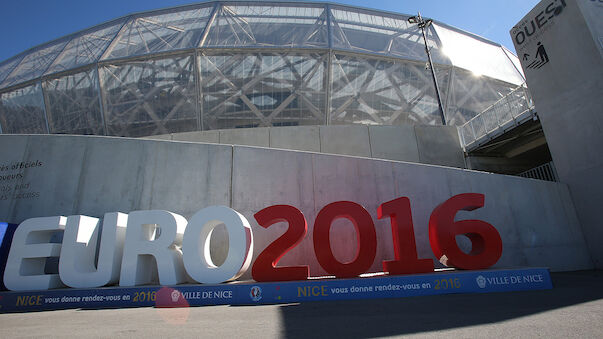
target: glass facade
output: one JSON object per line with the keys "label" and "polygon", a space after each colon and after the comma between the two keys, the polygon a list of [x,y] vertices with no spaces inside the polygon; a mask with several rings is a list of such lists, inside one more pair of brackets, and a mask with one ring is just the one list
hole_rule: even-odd
{"label": "glass facade", "polygon": [[[330,118],[330,122],[334,124],[363,124],[386,125],[415,124],[437,124],[441,123],[434,86],[430,71],[425,68],[425,64],[411,61],[399,60],[386,60],[361,56],[335,53],[332,62],[332,88]],[[437,66],[436,72],[444,99],[446,93],[449,75],[449,68]]]}
{"label": "glass facade", "polygon": [[[326,3],[215,1],[131,15],[93,27],[24,52],[0,64],[0,127],[2,133],[57,133],[123,136],[135,137],[188,131],[250,127],[343,124],[399,125],[404,124],[441,124],[436,95],[421,30],[404,15]],[[448,124],[462,125],[497,102],[524,82],[517,58],[503,46],[435,21],[426,32]]]}
{"label": "glass facade", "polygon": [[261,53],[205,53],[199,57],[201,102],[204,129],[218,129],[268,126],[317,125],[326,123],[326,82],[327,54],[283,52]]}
{"label": "glass facade", "polygon": [[177,55],[164,58],[134,61],[105,65],[99,70],[103,89],[103,102],[106,130],[106,135],[134,137],[190,131],[198,129],[198,119],[196,111],[196,104],[194,59],[193,55]]}
{"label": "glass facade", "polygon": [[45,114],[41,85],[39,83],[6,92],[0,94],[0,123],[3,133],[15,134],[19,133],[28,134],[43,134],[48,133],[48,127]]}
{"label": "glass facade", "polygon": [[103,126],[100,106],[97,75],[95,70],[90,69],[83,72],[68,75],[58,78],[48,80],[43,83],[43,87],[47,103],[47,114],[50,133],[91,134],[103,134]]}

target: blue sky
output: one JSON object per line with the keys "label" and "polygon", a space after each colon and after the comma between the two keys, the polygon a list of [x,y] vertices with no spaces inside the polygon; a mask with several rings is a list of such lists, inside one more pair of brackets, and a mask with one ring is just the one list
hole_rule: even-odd
{"label": "blue sky", "polygon": [[[131,13],[192,3],[196,1],[178,0],[59,0],[53,1],[43,0],[5,0],[0,6],[0,62],[29,48],[80,30]],[[361,0],[340,0],[335,2],[407,14],[416,14],[419,10],[424,17],[428,17],[479,35],[501,44],[513,51],[515,51],[508,31],[537,4],[539,0],[382,0],[375,1]]]}

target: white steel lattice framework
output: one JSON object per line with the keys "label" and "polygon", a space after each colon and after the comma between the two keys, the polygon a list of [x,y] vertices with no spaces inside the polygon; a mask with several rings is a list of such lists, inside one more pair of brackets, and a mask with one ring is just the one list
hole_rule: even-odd
{"label": "white steel lattice framework", "polygon": [[[141,136],[189,131],[245,127],[338,124],[440,124],[437,103],[420,29],[404,15],[327,3],[218,1],[135,14],[84,30],[26,51],[0,64],[0,125],[2,133],[56,133]],[[500,45],[436,21],[427,31],[428,45],[432,54],[448,123],[460,126],[524,82],[517,58]]]}

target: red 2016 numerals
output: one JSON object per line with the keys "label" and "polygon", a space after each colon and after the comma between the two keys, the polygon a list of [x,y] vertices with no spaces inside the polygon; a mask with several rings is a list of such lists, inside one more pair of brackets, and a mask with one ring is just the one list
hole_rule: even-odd
{"label": "red 2016 numerals", "polygon": [[[484,194],[467,193],[454,196],[434,209],[429,221],[429,234],[430,244],[435,255],[446,266],[469,270],[487,268],[495,264],[502,254],[502,241],[498,232],[492,225],[480,220],[472,220],[454,221],[456,213],[461,210],[471,211],[483,207],[485,198]],[[465,235],[471,240],[472,248],[469,254],[465,254],[458,246],[456,242],[456,235]]]}
{"label": "red 2016 numerals", "polygon": [[[351,202],[342,201],[329,204],[318,213],[314,226],[313,243],[318,262],[325,271],[339,278],[347,278],[354,277],[366,272],[371,266],[375,258],[377,242],[374,224],[370,215],[361,205]],[[453,221],[458,210],[470,211],[484,206],[484,194],[467,193],[454,196],[436,208],[431,215],[429,223],[429,234],[430,244],[435,255],[447,266],[463,269],[481,269],[489,267],[496,263],[502,254],[502,241],[496,229],[485,221],[475,220]],[[267,207],[254,215],[261,227],[267,228],[278,222],[289,222],[289,228],[283,235],[267,247],[257,258],[252,269],[252,276],[257,281],[276,281],[303,280],[308,278],[308,266],[292,266],[276,267],[277,262],[289,251],[302,241],[307,231],[307,223],[302,213],[295,207],[284,205]],[[383,262],[383,269],[391,275],[432,272],[434,267],[432,259],[418,259],[409,198],[403,197],[382,204],[377,211],[379,219],[390,217],[395,260]],[[357,250],[355,258],[349,263],[340,263],[333,255],[330,243],[330,225],[338,218],[345,218],[351,221],[357,234]],[[472,241],[472,251],[467,255],[458,247],[455,237],[460,234],[467,236]]]}
{"label": "red 2016 numerals", "polygon": [[393,275],[431,272],[434,268],[432,259],[418,259],[416,246],[414,229],[411,212],[410,201],[407,197],[402,197],[385,203],[378,207],[377,213],[380,220],[389,215],[390,220],[393,240],[395,259],[394,261],[383,261],[383,271]]}
{"label": "red 2016 numerals", "polygon": [[253,215],[260,226],[267,228],[276,223],[281,222],[286,222],[290,225],[285,233],[265,248],[257,258],[252,268],[252,275],[253,279],[259,282],[272,281],[280,281],[303,280],[308,278],[309,274],[309,266],[301,266],[276,267],[277,262],[289,251],[302,241],[307,232],[307,223],[305,218],[301,211],[294,207],[286,205],[276,205],[265,208]]}
{"label": "red 2016 numerals", "polygon": [[[325,271],[339,278],[346,278],[355,277],[367,271],[375,260],[377,242],[375,228],[371,216],[361,205],[351,202],[344,201],[342,202],[334,202],[324,207],[317,216],[314,227],[314,235],[313,240],[315,253],[319,263]],[[353,223],[357,236],[357,246],[355,258],[351,263],[340,263],[333,255],[330,243],[330,230],[332,222],[339,218],[345,218],[349,220]]]}

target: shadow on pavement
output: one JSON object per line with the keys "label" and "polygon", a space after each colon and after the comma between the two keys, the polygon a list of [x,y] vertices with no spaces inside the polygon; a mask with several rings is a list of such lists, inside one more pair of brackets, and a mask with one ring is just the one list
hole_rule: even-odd
{"label": "shadow on pavement", "polygon": [[282,306],[280,310],[286,337],[292,338],[313,336],[361,338],[410,334],[498,322],[595,300],[603,299],[603,271],[583,271],[577,272],[551,273],[554,288],[550,290],[480,294],[464,294],[388,299],[329,302],[313,302]]}

